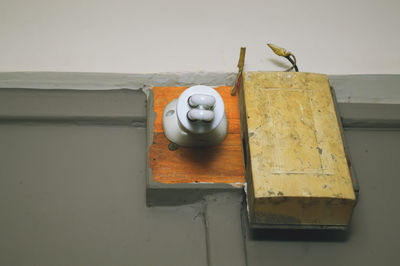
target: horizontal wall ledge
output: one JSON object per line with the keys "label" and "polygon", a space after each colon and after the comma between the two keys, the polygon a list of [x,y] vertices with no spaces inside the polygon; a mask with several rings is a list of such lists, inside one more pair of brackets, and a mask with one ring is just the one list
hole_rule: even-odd
{"label": "horizontal wall ledge", "polygon": [[[46,72],[2,72],[0,76],[0,123],[60,123],[123,125],[144,127],[146,122],[146,95],[147,89],[153,86],[190,86],[196,84],[205,84],[213,86],[222,85],[232,85],[236,74],[232,73],[211,73],[207,72],[189,73],[120,74],[108,73],[68,73]],[[335,92],[339,111],[344,127],[365,128],[400,128],[400,75],[329,75],[329,80]]]}
{"label": "horizontal wall ledge", "polygon": [[335,90],[338,103],[365,103],[388,104],[400,104],[400,75],[329,75],[329,81],[331,85]]}
{"label": "horizontal wall ledge", "polygon": [[354,103],[339,103],[338,106],[339,112],[342,122],[344,128],[374,128],[385,129],[383,128],[392,129],[390,128],[396,129],[400,128],[400,104],[376,104]]}
{"label": "horizontal wall ledge", "polygon": [[[63,72],[0,72],[0,88],[21,88],[44,89],[98,90],[106,90],[126,88],[129,89],[141,89],[153,86],[188,86],[201,84],[213,86],[224,85],[232,85],[237,73],[227,72],[190,72],[137,74],[103,73],[85,73]],[[337,101],[341,103],[377,103],[400,104],[400,75],[328,75],[331,86],[335,89],[337,97]]]}
{"label": "horizontal wall ledge", "polygon": [[24,89],[0,89],[0,123],[62,123],[85,124],[106,124],[136,126],[144,127],[146,119],[146,96],[142,91],[125,89],[104,91],[97,91],[49,90]]}
{"label": "horizontal wall ledge", "polygon": [[108,90],[125,88],[132,89],[142,89],[146,87],[157,86],[188,86],[202,84],[211,86],[224,85],[232,85],[237,73],[225,72],[207,72],[161,73],[139,74],[103,73],[85,73],[63,72],[0,72],[0,88],[25,88],[48,89],[94,90]]}

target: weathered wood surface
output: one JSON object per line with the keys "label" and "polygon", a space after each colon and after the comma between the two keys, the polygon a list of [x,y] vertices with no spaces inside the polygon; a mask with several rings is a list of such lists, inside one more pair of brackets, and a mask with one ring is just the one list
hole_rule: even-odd
{"label": "weathered wood surface", "polygon": [[246,176],[248,184],[248,192],[250,215],[251,223],[261,224],[347,225],[349,221],[355,201],[355,196],[342,140],[328,80],[325,75],[306,73],[268,72],[249,72],[244,75],[244,88],[240,94],[243,135],[248,140],[246,148]]}
{"label": "weathered wood surface", "polygon": [[226,113],[228,120],[228,134],[225,140],[219,146],[204,148],[190,148],[180,147],[176,150],[172,151],[168,149],[169,140],[164,136],[162,125],[162,116],[165,106],[172,100],[178,97],[188,87],[153,87],[154,101],[154,110],[156,114],[154,129],[153,143],[150,148],[149,155],[149,163],[152,170],[152,179],[157,182],[170,184],[185,183],[226,183],[241,186],[244,181],[244,177],[242,147],[240,135],[238,104],[238,97],[230,95],[231,86],[223,86],[215,88],[224,100]]}

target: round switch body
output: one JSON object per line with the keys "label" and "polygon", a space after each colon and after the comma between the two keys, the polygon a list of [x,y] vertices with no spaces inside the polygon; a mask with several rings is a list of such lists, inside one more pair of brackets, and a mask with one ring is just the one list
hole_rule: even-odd
{"label": "round switch body", "polygon": [[163,115],[163,127],[165,136],[172,142],[180,146],[211,146],[219,144],[225,139],[227,132],[227,128],[228,122],[225,114],[224,103],[222,98],[217,91],[210,87],[201,85],[197,85],[186,89],[178,98],[173,100],[165,107]]}

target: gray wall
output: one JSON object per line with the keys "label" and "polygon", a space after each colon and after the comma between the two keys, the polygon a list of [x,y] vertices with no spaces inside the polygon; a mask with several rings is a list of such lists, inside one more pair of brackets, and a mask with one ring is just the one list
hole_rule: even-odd
{"label": "gray wall", "polygon": [[398,158],[400,147],[399,105],[340,103],[339,108],[346,127],[345,135],[361,187],[360,197],[348,232],[278,231],[250,231],[243,216],[242,195],[227,193],[209,196],[195,204],[173,207],[145,207],[146,116],[145,109],[146,97],[143,92],[131,90],[92,91],[0,89],[0,265],[205,265],[396,265],[400,258],[397,242],[400,236],[398,226],[400,217],[397,210],[400,165]]}

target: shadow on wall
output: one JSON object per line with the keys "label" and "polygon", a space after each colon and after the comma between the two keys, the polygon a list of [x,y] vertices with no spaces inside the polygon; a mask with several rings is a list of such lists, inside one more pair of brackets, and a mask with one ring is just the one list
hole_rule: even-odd
{"label": "shadow on wall", "polygon": [[248,241],[290,241],[313,242],[346,242],[351,236],[351,223],[347,230],[324,230],[302,229],[253,229],[249,228],[247,214],[247,206],[243,205],[241,212],[242,212],[242,224],[244,232],[245,239]]}
{"label": "shadow on wall", "polygon": [[327,231],[321,230],[298,230],[276,229],[250,229],[248,234],[249,240],[261,241],[265,240],[278,241],[297,241],[308,242],[306,241],[315,242],[345,242],[349,239],[350,231],[336,230],[331,230]]}

